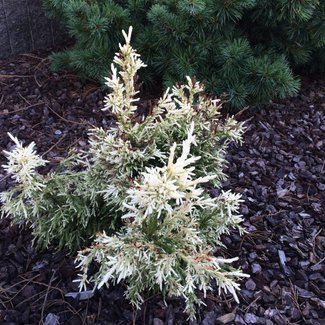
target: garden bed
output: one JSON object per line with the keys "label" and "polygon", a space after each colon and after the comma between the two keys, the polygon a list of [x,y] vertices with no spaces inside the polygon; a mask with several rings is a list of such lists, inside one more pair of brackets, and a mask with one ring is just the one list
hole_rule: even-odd
{"label": "garden bed", "polygon": [[[31,233],[26,227],[10,226],[7,219],[0,221],[0,324],[57,324],[135,324],[238,324],[305,324],[320,325],[325,323],[325,297],[324,264],[325,232],[324,228],[325,208],[325,79],[312,80],[304,79],[301,93],[293,98],[271,104],[257,112],[243,111],[237,115],[238,119],[247,121],[247,130],[244,137],[245,142],[241,147],[232,146],[227,157],[229,164],[226,172],[229,176],[223,187],[242,194],[244,202],[241,207],[248,233],[241,238],[234,232],[223,239],[230,256],[238,256],[244,272],[250,274],[250,278],[242,282],[239,306],[231,298],[210,292],[205,300],[206,306],[201,308],[196,322],[188,322],[182,311],[184,306],[179,299],[169,299],[165,304],[160,295],[148,298],[140,311],[135,311],[123,297],[123,285],[81,295],[77,294],[77,284],[72,282],[76,277],[73,259],[64,253],[51,250],[41,252],[33,250]],[[26,143],[35,141],[40,154],[54,166],[73,148],[84,148],[87,144],[87,129],[93,126],[107,127],[113,123],[112,116],[102,110],[104,93],[94,84],[84,83],[76,76],[67,72],[57,74],[50,72],[45,54],[37,53],[19,56],[11,60],[0,61],[0,150],[8,150],[12,145],[6,132],[10,132]],[[0,167],[0,192],[11,186],[11,181]],[[150,110],[151,100],[142,103],[143,110]],[[0,164],[6,163],[5,157],[0,155]]]}

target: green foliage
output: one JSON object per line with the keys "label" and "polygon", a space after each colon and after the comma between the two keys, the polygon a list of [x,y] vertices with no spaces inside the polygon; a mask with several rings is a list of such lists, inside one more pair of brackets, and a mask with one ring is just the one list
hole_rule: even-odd
{"label": "green foliage", "polygon": [[[240,225],[242,219],[238,212],[240,195],[222,191],[218,197],[212,199],[208,193],[208,187],[220,185],[225,176],[223,172],[225,151],[230,141],[241,141],[244,126],[229,117],[222,122],[219,116],[220,101],[203,96],[203,86],[187,77],[187,84],[168,89],[148,116],[138,116],[136,103],[138,99],[135,82],[138,70],[145,66],[130,44],[131,28],[128,35],[124,34],[126,44],[121,47],[111,67],[111,77],[105,80],[111,91],[105,100],[104,110],[110,110],[116,117],[116,127],[105,130],[97,128],[90,131],[89,151],[74,154],[62,162],[57,170],[45,176],[37,172],[37,168],[47,163],[35,153],[34,142],[25,148],[14,136],[10,135],[17,147],[11,152],[4,152],[8,157],[8,164],[3,166],[17,183],[15,187],[1,194],[2,211],[16,222],[29,222],[39,244],[43,247],[53,244],[72,250],[80,249],[95,237],[94,244],[78,253],[81,271],[80,288],[85,287],[90,280],[99,288],[105,284],[125,281],[127,285],[126,295],[135,306],[139,307],[143,300],[142,295],[149,291],[160,291],[167,296],[177,296],[185,298],[187,312],[192,319],[195,315],[195,306],[202,302],[196,293],[196,288],[204,292],[211,289],[210,284],[213,279],[221,290],[232,293],[238,302],[235,290],[240,288],[236,281],[246,275],[230,266],[237,258],[227,259],[213,256],[215,247],[221,244],[221,235],[229,232],[229,227],[243,231]],[[92,260],[99,263],[99,271],[88,280],[88,269]]]}
{"label": "green foliage", "polygon": [[317,72],[325,71],[325,66],[323,56],[325,40],[325,2],[317,0],[258,0],[189,0],[175,1],[171,0],[157,1],[143,0],[95,1],[79,0],[43,0],[50,14],[60,18],[67,27],[71,36],[75,39],[75,45],[63,54],[52,54],[53,68],[67,67],[78,71],[85,76],[100,80],[109,70],[108,65],[117,49],[116,42],[120,37],[120,29],[132,24],[135,30],[135,45],[142,54],[149,68],[143,76],[144,85],[150,86],[162,80],[167,87],[179,82],[184,82],[187,75],[194,76],[205,83],[208,92],[215,94],[227,93],[230,105],[236,109],[265,102],[275,98],[282,98],[296,93],[299,88],[299,82],[293,75],[293,69]]}
{"label": "green foliage", "polygon": [[[294,68],[304,68],[310,71],[325,72],[324,60],[318,59],[318,53],[325,51],[325,2],[322,0],[308,0],[304,1],[296,0],[283,0],[271,1],[263,0],[257,2],[255,7],[245,16],[246,31],[253,42],[261,44],[268,48],[272,48],[279,53],[284,53]],[[254,25],[254,29],[249,28]]]}

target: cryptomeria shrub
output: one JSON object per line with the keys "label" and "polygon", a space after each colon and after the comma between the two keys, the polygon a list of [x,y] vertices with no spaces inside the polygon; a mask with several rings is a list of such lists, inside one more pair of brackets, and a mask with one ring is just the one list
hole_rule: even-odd
{"label": "cryptomeria shrub", "polygon": [[[37,241],[43,247],[54,244],[74,251],[81,248],[95,238],[94,245],[79,252],[78,259],[81,270],[81,289],[91,280],[99,288],[105,284],[123,281],[127,284],[127,296],[135,306],[140,306],[143,292],[157,290],[168,296],[180,296],[185,298],[187,313],[194,318],[195,306],[200,303],[196,288],[206,293],[210,288],[211,281],[215,280],[219,288],[232,293],[237,300],[235,291],[239,286],[235,281],[245,275],[230,266],[235,259],[227,259],[213,256],[215,247],[222,244],[219,238],[231,228],[242,230],[239,224],[242,220],[238,213],[240,195],[222,191],[218,197],[211,198],[207,190],[213,186],[219,187],[223,179],[224,153],[230,141],[241,141],[243,126],[230,117],[221,122],[219,115],[220,101],[204,97],[203,86],[187,77],[187,84],[168,89],[148,116],[139,117],[137,113],[137,92],[135,88],[136,73],[144,65],[130,44],[131,30],[124,36],[127,43],[121,47],[111,67],[111,76],[106,82],[111,91],[106,98],[104,110],[111,110],[116,117],[116,127],[105,130],[97,127],[90,132],[89,150],[72,156],[61,163],[58,170],[46,175],[38,174],[37,168],[47,163],[35,153],[34,142],[25,148],[14,136],[10,135],[17,147],[11,152],[5,152],[9,161],[4,167],[17,183],[15,187],[1,194],[2,210],[16,222],[26,221],[30,224]],[[98,261],[99,271],[88,280],[88,268],[92,261]]]}
{"label": "cryptomeria shrub", "polygon": [[49,14],[59,18],[67,27],[70,34],[75,40],[74,47],[52,55],[52,65],[55,69],[66,67],[76,70],[85,76],[101,80],[103,72],[108,72],[110,63],[115,51],[121,28],[126,28],[131,22],[135,29],[135,44],[150,67],[142,75],[142,79],[148,86],[162,80],[169,86],[179,81],[184,82],[187,75],[194,76],[204,82],[208,91],[216,94],[227,93],[231,106],[237,108],[264,102],[274,98],[282,98],[296,93],[300,84],[293,76],[291,68],[317,69],[324,72],[325,64],[323,57],[325,37],[325,9],[324,1],[314,0],[303,1],[299,0],[239,0],[184,0],[180,1],[168,0],[163,1],[133,0],[124,1],[100,0],[43,0]]}

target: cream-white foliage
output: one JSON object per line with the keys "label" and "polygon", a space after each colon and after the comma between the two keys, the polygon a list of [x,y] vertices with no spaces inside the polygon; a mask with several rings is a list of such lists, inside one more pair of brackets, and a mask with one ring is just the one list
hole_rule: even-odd
{"label": "cream-white foliage", "polygon": [[131,115],[138,107],[133,103],[136,102],[140,99],[134,97],[139,93],[135,89],[135,78],[137,71],[141,68],[146,66],[142,61],[139,54],[137,54],[130,44],[132,32],[132,28],[131,26],[127,34],[123,31],[122,31],[125,41],[124,45],[119,44],[120,52],[116,54],[113,62],[121,68],[119,72],[112,62],[111,68],[112,76],[109,78],[105,78],[107,87],[113,90],[106,96],[103,111],[110,110],[117,116],[120,127],[127,129],[131,127],[131,121],[130,119]]}
{"label": "cream-white foliage", "polygon": [[[227,191],[214,198],[209,195],[208,188],[221,187],[221,181],[226,178],[224,172],[226,148],[231,141],[241,142],[244,127],[233,118],[222,119],[220,115],[221,101],[204,96],[202,84],[188,77],[185,85],[178,85],[168,89],[147,114],[141,115],[138,109],[139,98],[136,86],[137,71],[145,65],[130,44],[132,28],[127,33],[123,32],[125,43],[116,55],[106,82],[111,91],[106,97],[104,111],[110,110],[116,117],[116,125],[108,129],[96,128],[89,131],[89,146],[86,151],[73,154],[61,162],[56,170],[47,175],[40,175],[36,169],[47,162],[36,154],[33,143],[25,147],[14,137],[10,135],[17,147],[11,152],[5,152],[9,162],[3,166],[18,184],[1,195],[2,211],[16,222],[28,221],[39,244],[44,247],[53,244],[76,251],[90,242],[89,238],[95,238],[93,245],[78,253],[81,289],[94,284],[96,288],[124,281],[127,287],[126,295],[137,308],[143,301],[144,295],[150,291],[160,291],[165,296],[176,296],[184,298],[186,311],[193,319],[196,306],[202,302],[196,290],[206,292],[212,289],[211,282],[215,282],[219,289],[231,293],[237,301],[238,280],[247,275],[231,266],[236,258],[225,259],[215,256],[215,248],[222,245],[221,236],[233,229],[243,231],[240,225],[242,219],[239,213],[240,195]],[[88,274],[91,261],[99,262],[99,271],[95,274]]]}
{"label": "cream-white foliage", "polygon": [[36,174],[35,169],[38,167],[43,166],[48,162],[42,159],[39,155],[36,154],[34,142],[30,143],[27,147],[23,147],[22,143],[15,137],[9,133],[8,134],[9,136],[15,144],[17,146],[11,151],[4,151],[4,153],[7,157],[8,163],[2,166],[9,175],[17,182],[23,184],[27,186],[31,186],[39,189],[45,185],[35,182],[35,176]]}
{"label": "cream-white foliage", "polygon": [[[171,147],[167,165],[163,167],[147,168],[146,172],[142,172],[141,184],[135,182],[135,187],[128,190],[127,203],[123,204],[132,211],[128,214],[124,215],[124,218],[137,216],[136,221],[140,223],[138,209],[142,210],[143,218],[153,213],[159,218],[164,211],[171,216],[175,212],[175,208],[185,210],[191,211],[194,203],[199,204],[203,203],[199,199],[203,192],[203,188],[198,188],[197,185],[208,182],[216,177],[213,175],[196,179],[192,179],[193,174],[195,168],[190,166],[201,157],[189,157],[191,144],[195,143],[195,137],[193,134],[194,126],[192,122],[187,139],[183,141],[182,150],[182,154],[174,163],[175,157],[176,142]],[[204,204],[213,203],[213,199],[205,199]]]}
{"label": "cream-white foliage", "polygon": [[[248,276],[240,271],[225,266],[234,262],[237,258],[228,259],[218,258],[213,255],[213,244],[217,244],[221,234],[227,232],[229,227],[236,228],[242,220],[239,215],[234,215],[232,211],[237,211],[240,196],[225,192],[218,198],[212,199],[205,193],[203,188],[199,186],[213,179],[215,175],[196,178],[194,165],[201,158],[190,155],[191,145],[195,144],[194,123],[192,123],[188,131],[187,138],[183,141],[181,155],[175,160],[176,142],[172,145],[166,165],[162,167],[148,168],[139,176],[139,180],[134,183],[134,187],[127,191],[127,197],[124,206],[127,211],[123,218],[129,221],[119,234],[110,237],[104,233],[98,236],[95,241],[95,245],[79,253],[78,257],[79,265],[83,272],[80,278],[80,288],[86,288],[88,280],[87,275],[90,263],[94,260],[101,265],[100,271],[92,279],[98,288],[110,282],[117,283],[123,280],[127,282],[127,297],[139,308],[143,300],[141,293],[145,290],[157,288],[168,296],[176,295],[184,297],[186,305],[185,310],[191,318],[195,318],[195,305],[203,302],[196,296],[196,289],[202,290],[205,296],[207,291],[211,289],[210,282],[215,279],[219,289],[232,294],[238,303],[236,291],[240,288],[236,280]],[[216,233],[205,235],[205,229],[201,232],[200,225],[200,218],[205,214],[214,214],[215,219],[222,225],[217,229],[213,229],[216,224],[211,216],[212,225],[211,231]],[[227,204],[223,206],[220,204],[223,200]]]}

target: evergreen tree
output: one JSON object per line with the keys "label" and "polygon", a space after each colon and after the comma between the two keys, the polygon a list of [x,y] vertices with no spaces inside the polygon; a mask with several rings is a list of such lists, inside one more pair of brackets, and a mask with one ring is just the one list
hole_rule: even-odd
{"label": "evergreen tree", "polygon": [[63,20],[76,43],[72,48],[52,55],[52,64],[55,69],[66,67],[79,71],[82,75],[96,79],[102,80],[109,70],[109,64],[117,49],[116,45],[121,36],[120,31],[132,23],[135,30],[135,45],[143,55],[144,61],[151,67],[142,77],[147,86],[161,80],[168,86],[184,79],[188,74],[204,81],[209,92],[217,94],[226,93],[232,107],[237,108],[295,94],[299,88],[299,82],[293,75],[292,69],[297,67],[312,70],[324,71],[325,65],[321,54],[324,49],[325,35],[325,5],[323,0],[276,0],[272,1],[264,0],[183,0],[179,1],[167,0],[161,1],[139,0],[118,1],[106,0],[43,0],[50,14]]}
{"label": "evergreen tree", "polygon": [[[264,46],[273,48],[278,52],[284,53],[294,67],[317,72],[321,72],[325,71],[325,61],[321,53],[324,53],[325,47],[325,0],[312,0],[302,1],[296,0],[284,1],[285,0],[272,1],[262,0],[257,2],[256,6],[245,17],[244,22],[247,21],[246,29],[253,44],[264,44]],[[254,23],[256,27],[255,31],[249,28]],[[259,23],[264,21],[264,24]]]}

